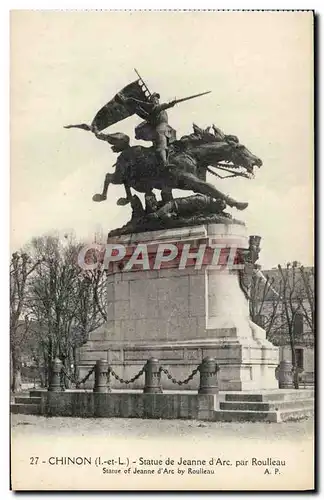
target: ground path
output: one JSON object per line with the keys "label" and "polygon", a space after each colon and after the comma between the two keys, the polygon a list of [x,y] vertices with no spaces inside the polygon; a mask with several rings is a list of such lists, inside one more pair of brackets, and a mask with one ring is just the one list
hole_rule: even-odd
{"label": "ground path", "polygon": [[[310,489],[313,484],[313,418],[295,422],[275,423],[226,423],[179,420],[107,419],[101,418],[89,419],[62,417],[49,418],[29,415],[12,415],[12,468],[13,480],[15,488],[70,489],[180,489]],[[92,457],[93,462],[97,456],[110,460],[114,459],[135,464],[130,475],[125,475],[123,466],[119,474],[106,474],[102,466],[52,466],[48,464],[49,457]],[[180,476],[177,471],[179,460],[210,460],[214,458],[229,461],[229,465],[212,467],[213,474],[189,474],[186,466],[184,475]],[[156,466],[152,477],[136,473],[134,469],[142,471],[146,467],[139,467],[139,457],[146,459],[175,459],[175,474],[159,474]],[[275,474],[275,467],[252,466],[252,458],[259,460],[273,459],[285,461],[285,466],[279,468],[279,473]],[[45,463],[34,466],[29,462],[34,455]],[[247,460],[248,466],[235,466],[238,460]],[[269,468],[270,474],[264,472]]]}

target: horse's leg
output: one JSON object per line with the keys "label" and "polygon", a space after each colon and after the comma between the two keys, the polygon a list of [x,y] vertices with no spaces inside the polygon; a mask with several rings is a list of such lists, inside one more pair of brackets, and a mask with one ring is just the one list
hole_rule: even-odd
{"label": "horse's leg", "polygon": [[122,206],[124,206],[131,202],[132,198],[131,189],[130,191],[130,186],[126,183],[124,183],[124,186],[126,194],[126,198],[119,198],[117,202],[117,205]]}
{"label": "horse's leg", "polygon": [[114,178],[115,174],[106,173],[105,179],[102,192],[101,194],[99,193],[95,194],[92,199],[96,202],[100,202],[106,200],[107,198],[107,194],[108,188],[110,183],[114,183]]}
{"label": "horse's leg", "polygon": [[161,197],[163,202],[166,203],[167,203],[173,199],[172,193],[172,189],[168,188],[164,188],[166,189],[161,190]]}
{"label": "horse's leg", "polygon": [[248,207],[248,203],[238,202],[216,189],[213,185],[206,182],[192,174],[184,172],[177,172],[176,178],[177,178],[180,189],[192,190],[192,191],[206,195],[216,199],[221,199],[225,201],[227,205],[231,207],[235,207],[239,210],[243,210]]}

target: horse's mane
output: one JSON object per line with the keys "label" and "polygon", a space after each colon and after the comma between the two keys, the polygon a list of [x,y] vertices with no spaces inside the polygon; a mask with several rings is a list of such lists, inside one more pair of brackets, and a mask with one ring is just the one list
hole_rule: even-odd
{"label": "horse's mane", "polygon": [[208,143],[215,142],[222,142],[226,141],[227,136],[219,129],[213,125],[203,129],[194,124],[193,125],[193,133],[183,136],[178,140],[173,141],[170,145],[170,150],[176,152],[180,151],[184,151],[194,146],[195,147]]}

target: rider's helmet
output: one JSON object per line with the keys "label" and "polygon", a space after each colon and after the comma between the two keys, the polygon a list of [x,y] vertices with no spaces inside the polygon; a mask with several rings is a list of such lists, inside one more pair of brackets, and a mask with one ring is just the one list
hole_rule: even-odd
{"label": "rider's helmet", "polygon": [[160,94],[155,92],[150,96],[150,101],[154,104],[159,104]]}

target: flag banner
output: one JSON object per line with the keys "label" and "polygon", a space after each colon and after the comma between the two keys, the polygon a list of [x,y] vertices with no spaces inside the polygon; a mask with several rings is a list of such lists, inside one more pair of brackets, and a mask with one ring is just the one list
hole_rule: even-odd
{"label": "flag banner", "polygon": [[100,131],[134,114],[136,110],[136,103],[123,103],[119,96],[126,98],[132,97],[138,100],[144,101],[148,101],[148,96],[139,80],[136,80],[125,87],[100,109],[93,120],[92,126],[94,126]]}

